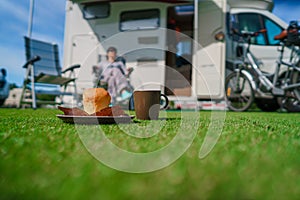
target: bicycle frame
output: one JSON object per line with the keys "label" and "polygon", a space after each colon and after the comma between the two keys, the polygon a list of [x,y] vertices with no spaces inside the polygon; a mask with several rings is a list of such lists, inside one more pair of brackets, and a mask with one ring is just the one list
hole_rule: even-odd
{"label": "bicycle frame", "polygon": [[[259,64],[256,59],[254,55],[252,54],[250,50],[251,42],[251,37],[253,37],[254,36],[249,34],[246,39],[247,41],[247,46],[243,56],[243,62],[250,66],[251,67],[245,70],[249,70],[249,74],[246,76],[254,76],[259,82],[261,84],[265,87],[267,91],[270,91],[272,95],[277,96],[284,96],[285,92],[285,91],[294,89],[295,88],[300,87],[300,83],[294,84],[289,84],[278,87],[275,87],[279,80],[279,77],[280,69],[282,65],[287,66],[287,72],[284,79],[286,84],[288,81],[287,82],[289,73],[294,70],[300,72],[300,68],[294,64],[292,62],[292,56],[293,52],[298,50],[296,50],[294,46],[291,54],[290,61],[286,63],[283,59],[283,55],[285,46],[285,42],[281,42],[281,46],[280,53],[278,60],[276,61],[277,63],[274,74],[272,75],[274,76],[272,81],[268,79],[268,78],[259,68]],[[252,88],[255,90],[253,91],[261,93],[258,86]]]}
{"label": "bicycle frame", "polygon": [[[250,108],[253,102],[261,109],[265,111],[274,111],[280,108],[293,112],[297,112],[300,110],[300,106],[298,106],[300,98],[299,88],[300,88],[299,78],[300,72],[300,52],[298,46],[291,46],[291,52],[289,61],[285,61],[283,56],[285,47],[289,44],[295,44],[293,43],[287,43],[288,41],[286,36],[286,32],[283,32],[274,38],[281,41],[280,46],[279,55],[274,73],[267,73],[260,70],[260,63],[252,53],[250,50],[251,42],[251,38],[255,37],[259,34],[264,32],[267,30],[263,30],[256,32],[251,32],[243,31],[239,32],[233,30],[243,41],[243,51],[241,54],[241,60],[236,63],[234,71],[227,76],[225,81],[226,101],[229,108],[234,111],[245,111]],[[283,65],[287,67],[283,71],[280,69]]]}
{"label": "bicycle frame", "polygon": [[[250,49],[251,43],[250,39],[252,38],[249,36],[246,38],[247,42],[247,47],[244,47],[245,51],[243,52],[242,61],[247,65],[251,67],[248,67],[246,65],[242,71],[242,73],[244,73],[251,82],[252,87],[256,94],[258,94],[261,96],[266,96],[266,94],[259,90],[259,88],[257,84],[257,81],[263,85],[267,90],[267,91],[271,91],[274,87],[272,82],[267,78],[259,68],[259,64],[255,57],[251,52]],[[245,44],[245,42],[242,43]]]}
{"label": "bicycle frame", "polygon": [[[277,65],[278,67],[276,69],[275,75],[280,73],[279,72],[280,66],[283,65],[288,67],[287,72],[285,75],[284,79],[285,81],[290,77],[288,77],[290,72],[295,70],[299,72],[300,72],[300,67],[295,65],[294,63],[298,62],[297,61],[293,61],[294,58],[293,55],[296,51],[296,56],[298,57],[298,61],[299,61],[299,49],[295,49],[297,48],[294,46],[290,47],[292,48],[290,59],[289,62],[284,61],[283,58],[283,54],[285,46],[283,42],[282,44],[282,49],[280,50],[281,52],[279,59],[277,61]],[[294,88],[300,87],[300,83],[296,83],[298,84],[291,84],[283,86],[281,88],[286,91],[287,90],[296,89]],[[278,78],[275,80],[275,76],[274,79],[275,83],[273,82],[275,85],[278,80]]]}

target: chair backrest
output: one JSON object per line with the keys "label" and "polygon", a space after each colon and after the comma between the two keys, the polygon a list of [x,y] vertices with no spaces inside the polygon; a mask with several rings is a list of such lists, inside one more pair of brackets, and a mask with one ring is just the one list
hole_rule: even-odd
{"label": "chair backrest", "polygon": [[25,47],[26,57],[27,61],[35,56],[40,56],[41,60],[36,62],[34,65],[34,75],[37,76],[41,74],[41,73],[49,75],[60,76],[61,76],[61,68],[60,64],[59,59],[58,45],[56,44],[46,42],[26,37],[24,37],[25,41]]}

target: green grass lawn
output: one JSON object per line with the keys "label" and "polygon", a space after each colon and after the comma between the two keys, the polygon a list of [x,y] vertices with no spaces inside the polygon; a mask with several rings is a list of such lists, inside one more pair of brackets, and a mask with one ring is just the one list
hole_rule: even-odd
{"label": "green grass lawn", "polygon": [[[64,123],[55,116],[61,111],[48,109],[40,109],[36,110],[0,109],[0,199],[250,199],[299,199],[300,195],[300,114],[251,112],[239,113],[227,112],[222,134],[212,152],[202,160],[198,158],[199,151],[209,125],[211,113],[207,111],[201,111],[197,134],[190,148],[176,161],[166,168],[150,173],[135,174],[122,172],[110,168],[101,163],[90,154],[83,144],[79,137],[76,126]],[[161,148],[170,142],[175,135],[180,124],[180,112],[168,112],[167,116],[173,120],[165,120],[158,135],[148,139],[137,139],[125,134],[115,125],[101,125],[107,136],[113,143],[124,149],[135,152],[146,152]],[[134,123],[142,126],[150,122]],[[154,123],[154,127],[159,125],[159,121]],[[125,125],[129,130],[132,125]],[[185,133],[189,134],[189,126]],[[195,122],[191,121],[191,127]]]}

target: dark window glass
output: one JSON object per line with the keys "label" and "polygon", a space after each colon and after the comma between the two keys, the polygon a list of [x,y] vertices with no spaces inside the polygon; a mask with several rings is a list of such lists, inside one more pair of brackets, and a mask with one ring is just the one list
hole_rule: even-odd
{"label": "dark window glass", "polygon": [[[240,31],[246,31],[255,32],[264,29],[264,26],[261,18],[260,15],[251,13],[241,13],[243,14],[238,14],[238,26]],[[253,44],[266,45],[267,43],[267,41],[265,39],[263,34],[261,34],[256,37],[251,39],[251,43]]]}
{"label": "dark window glass", "polygon": [[83,8],[83,15],[85,19],[90,19],[105,18],[109,16],[110,10],[110,4],[106,2],[101,2],[103,3],[95,3],[85,4]]}
{"label": "dark window glass", "polygon": [[264,29],[268,30],[267,31],[266,33],[260,34],[256,37],[251,39],[251,43],[253,44],[260,45],[275,45],[279,44],[279,41],[274,40],[274,36],[278,34],[282,31],[282,29],[279,25],[272,21],[268,18],[262,15],[254,13],[241,13],[231,17],[231,23],[235,25],[235,27],[239,29],[239,31],[246,31],[255,32]]}
{"label": "dark window glass", "polygon": [[130,11],[128,11],[121,13],[120,20],[120,30],[122,31],[139,30],[150,29],[154,29],[158,28],[160,24],[159,15],[159,10],[157,9],[152,9],[150,10]]}
{"label": "dark window glass", "polygon": [[265,27],[267,31],[266,34],[268,41],[269,44],[271,45],[275,45],[279,44],[279,41],[278,40],[274,40],[274,37],[282,32],[282,28],[278,25],[269,19],[265,17],[264,16]]}

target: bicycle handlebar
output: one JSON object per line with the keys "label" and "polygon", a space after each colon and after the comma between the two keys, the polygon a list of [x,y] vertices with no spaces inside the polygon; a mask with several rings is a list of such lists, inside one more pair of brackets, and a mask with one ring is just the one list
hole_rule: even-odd
{"label": "bicycle handlebar", "polygon": [[267,31],[266,29],[262,29],[258,31],[255,32],[242,30],[243,31],[239,31],[236,29],[232,29],[233,33],[244,38],[249,38],[256,37],[260,34],[268,32]]}

